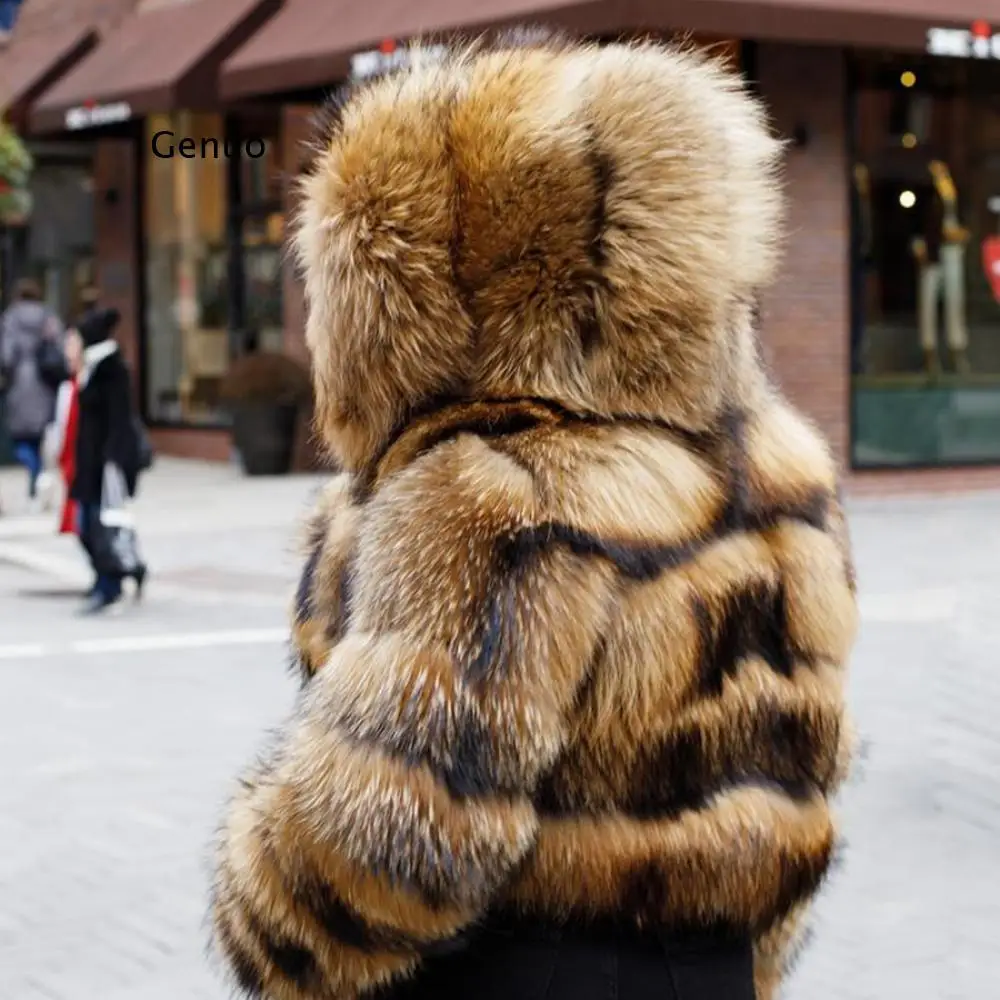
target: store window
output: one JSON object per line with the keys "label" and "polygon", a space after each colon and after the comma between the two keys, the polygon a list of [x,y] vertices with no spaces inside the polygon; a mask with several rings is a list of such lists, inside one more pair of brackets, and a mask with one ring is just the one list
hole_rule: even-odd
{"label": "store window", "polygon": [[279,120],[277,112],[226,118],[219,114],[180,113],[152,116],[147,120],[145,142],[145,380],[147,415],[154,422],[212,426],[226,422],[218,391],[233,357],[242,351],[263,348],[281,350],[282,328],[281,289],[283,218],[281,209]]}
{"label": "store window", "polygon": [[239,240],[241,258],[238,264],[241,282],[239,327],[245,332],[245,342],[265,350],[281,351],[283,343],[282,267],[284,251],[284,219],[282,195],[283,170],[279,108],[241,115],[237,128],[248,141],[263,145],[263,156],[242,158],[234,183],[238,190],[235,200],[235,237]]}
{"label": "store window", "polygon": [[153,155],[154,146],[167,154],[180,140],[193,139],[200,154],[203,142],[221,142],[225,123],[220,115],[179,112],[173,115],[154,115],[147,118],[145,143],[146,163],[145,272],[146,401],[149,417],[155,421],[213,424],[222,420],[218,398],[219,385],[229,363],[226,269],[226,217],[227,209],[226,160],[221,156]]}
{"label": "store window", "polygon": [[941,465],[1000,461],[1000,103],[1000,62],[868,54],[853,59],[851,198],[852,232],[852,458],[857,467]]}

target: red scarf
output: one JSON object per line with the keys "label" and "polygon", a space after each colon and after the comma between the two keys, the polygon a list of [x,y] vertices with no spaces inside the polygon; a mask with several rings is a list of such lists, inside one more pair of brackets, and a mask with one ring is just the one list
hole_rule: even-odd
{"label": "red scarf", "polygon": [[72,487],[75,475],[75,462],[79,415],[79,388],[77,378],[70,379],[70,402],[59,460],[59,464],[66,490],[59,530],[60,533],[78,533],[77,505],[68,494]]}

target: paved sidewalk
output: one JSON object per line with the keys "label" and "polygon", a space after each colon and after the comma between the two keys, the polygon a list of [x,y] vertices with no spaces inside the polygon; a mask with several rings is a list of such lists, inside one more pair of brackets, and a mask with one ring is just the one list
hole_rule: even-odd
{"label": "paved sidewalk", "polygon": [[[0,564],[0,626],[8,655],[0,660],[0,752],[9,764],[0,771],[0,1000],[221,1000],[228,993],[207,967],[203,951],[207,844],[234,771],[290,709],[295,687],[286,673],[281,608],[297,565],[287,552],[291,528],[318,479],[244,480],[234,469],[164,461],[146,483],[141,508],[147,545],[163,576],[197,570],[276,581],[271,608],[241,606],[230,582],[211,607],[190,587],[93,623],[73,619],[69,598],[38,597],[24,567]],[[815,939],[788,986],[786,1000],[970,1000],[1000,996],[1000,896],[1000,729],[996,721],[1000,696],[1000,494],[849,503],[862,597],[862,630],[851,668],[850,701],[866,747],[866,758],[841,798],[847,855],[818,903]],[[55,551],[52,536],[24,537],[0,527],[0,546]]]}
{"label": "paved sidewalk", "polygon": [[[327,477],[320,475],[247,478],[237,467],[224,464],[160,458],[142,481],[135,508],[141,543],[151,570],[153,588],[181,588],[218,595],[229,594],[243,602],[283,600],[301,562],[296,550],[298,527],[312,495]],[[25,513],[24,474],[20,469],[0,469],[0,560],[38,570],[72,585],[86,583],[89,573],[75,538],[55,534],[56,513],[33,515]]]}

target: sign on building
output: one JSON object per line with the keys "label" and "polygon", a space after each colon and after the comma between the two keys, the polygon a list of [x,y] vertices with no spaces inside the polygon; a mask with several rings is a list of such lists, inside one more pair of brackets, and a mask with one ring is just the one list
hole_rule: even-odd
{"label": "sign on building", "polygon": [[127,121],[132,118],[132,109],[127,102],[122,101],[106,104],[88,103],[82,106],[71,108],[65,114],[65,125],[68,130],[78,130],[106,125],[115,124]]}
{"label": "sign on building", "polygon": [[945,57],[971,59],[1000,59],[1000,33],[995,33],[986,21],[975,21],[969,29],[958,29],[938,27],[928,29],[926,51],[931,55]]}
{"label": "sign on building", "polygon": [[415,49],[409,46],[401,46],[393,41],[386,41],[377,49],[360,52],[351,57],[350,79],[357,81],[368,79],[408,67],[413,59],[415,52],[419,52],[419,59],[423,62],[441,61],[447,51],[447,46],[439,45]]}

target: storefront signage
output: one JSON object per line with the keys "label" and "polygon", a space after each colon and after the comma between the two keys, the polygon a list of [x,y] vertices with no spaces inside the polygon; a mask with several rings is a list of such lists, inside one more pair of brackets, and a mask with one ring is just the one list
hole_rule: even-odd
{"label": "storefront signage", "polygon": [[968,29],[934,28],[928,29],[926,50],[930,55],[955,58],[990,59],[1000,59],[1000,33],[995,33],[988,23],[978,20]]}
{"label": "storefront signage", "polygon": [[[398,45],[395,41],[386,41],[377,49],[361,52],[352,56],[350,75],[352,80],[363,80],[408,67],[411,62],[414,50],[407,46]],[[421,61],[440,61],[447,52],[446,46],[440,45],[418,49]]]}
{"label": "storefront signage", "polygon": [[106,104],[90,103],[68,110],[65,115],[65,125],[68,130],[78,130],[128,121],[132,116],[132,109],[128,103],[123,101]]}

